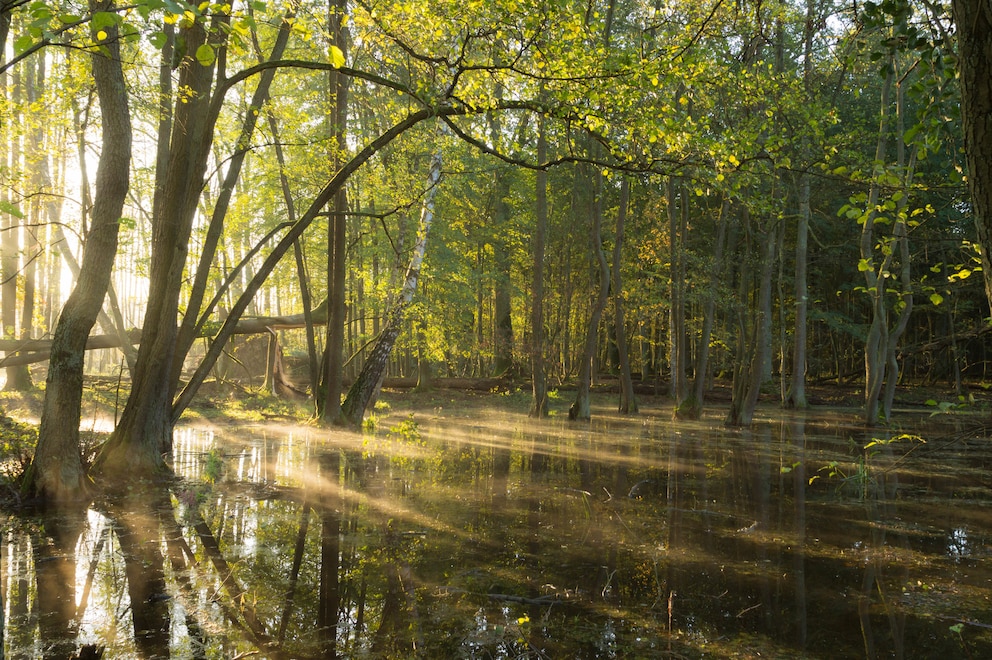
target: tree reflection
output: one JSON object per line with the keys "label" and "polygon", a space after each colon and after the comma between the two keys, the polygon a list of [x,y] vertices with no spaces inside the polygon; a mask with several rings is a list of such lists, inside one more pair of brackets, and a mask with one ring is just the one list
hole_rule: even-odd
{"label": "tree reflection", "polygon": [[[894,488],[906,462],[882,443],[871,457],[869,488],[852,490],[850,480],[830,479],[819,466],[857,461],[862,442],[849,442],[850,429],[827,436],[809,413],[730,434],[715,424],[621,423],[574,428],[554,419],[506,430],[490,425],[422,424],[423,437],[370,440],[359,448],[353,436],[338,435],[251,447],[197,447],[229,462],[215,481],[193,469],[171,497],[163,488],[126,493],[77,520],[31,518],[29,532],[10,532],[6,546],[6,640],[10,657],[37,657],[66,658],[79,651],[79,641],[101,640],[109,657],[237,658],[434,657],[694,657],[704,650],[715,657],[910,655],[916,647],[959,658],[962,642],[951,637],[939,612],[928,620],[920,613],[939,597],[966,612],[969,602],[946,595],[988,578],[988,568],[960,552],[940,566],[947,533],[966,524],[960,518],[911,527],[908,517],[921,503]],[[968,638],[976,657],[990,657],[985,640]],[[817,634],[807,633],[808,621],[816,621]],[[984,526],[968,536],[983,539]],[[944,589],[919,586],[918,578]],[[960,578],[965,565],[974,577]]]}
{"label": "tree reflection", "polygon": [[64,660],[75,654],[78,629],[76,625],[76,546],[85,524],[85,513],[80,510],[66,510],[54,509],[43,512],[40,522],[33,539],[37,588],[36,599],[38,615],[38,625],[42,642],[42,653],[44,660]]}
{"label": "tree reflection", "polygon": [[136,650],[140,658],[168,658],[171,622],[169,602],[170,598],[166,585],[162,547],[162,517],[172,518],[173,512],[168,491],[164,487],[149,486],[128,491],[111,505],[110,512],[117,538],[124,560]]}
{"label": "tree reflection", "polygon": [[337,658],[337,632],[340,602],[339,583],[340,555],[340,453],[336,451],[321,454],[319,459],[322,487],[319,494],[321,527],[320,544],[320,564],[319,597],[317,623],[323,658]]}

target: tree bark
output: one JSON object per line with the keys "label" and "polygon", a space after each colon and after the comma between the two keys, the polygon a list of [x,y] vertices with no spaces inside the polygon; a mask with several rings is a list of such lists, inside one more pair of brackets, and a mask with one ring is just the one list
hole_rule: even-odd
{"label": "tree bark", "polygon": [[[183,97],[176,102],[171,136],[160,135],[159,140],[170,140],[167,164],[153,203],[152,244],[148,298],[142,337],[132,381],[132,388],[117,427],[95,461],[94,470],[105,475],[123,478],[157,474],[164,470],[163,454],[171,448],[172,421],[171,404],[176,385],[174,367],[177,351],[179,298],[193,221],[202,187],[215,123],[220,104],[212,102],[211,89],[215,66],[200,64],[193,55],[201,45],[207,44],[207,26],[197,21],[180,30],[178,38],[184,40],[186,54],[180,65],[178,89],[184,90]],[[225,18],[214,17],[215,23]]]}
{"label": "tree bark", "polygon": [[[547,199],[548,183],[547,171],[541,168],[536,175],[536,206],[535,210],[536,222],[534,241],[531,325],[532,404],[529,416],[540,418],[548,416],[547,375],[544,356],[545,346],[544,315],[544,265],[548,219],[548,203]],[[547,140],[544,119],[541,117],[538,129],[537,156],[539,164],[544,164],[547,159]]]}
{"label": "tree bark", "polygon": [[610,269],[602,246],[602,220],[601,197],[603,188],[601,171],[597,170],[593,176],[593,198],[590,210],[590,231],[591,247],[598,269],[599,281],[598,292],[593,302],[582,351],[579,368],[576,399],[569,409],[569,420],[587,421],[591,418],[590,401],[590,394],[593,364],[597,346],[600,321],[608,300],[610,280]]}
{"label": "tree bark", "polygon": [[[238,137],[237,148],[231,157],[207,228],[189,297],[177,337],[176,363],[173,369],[173,380],[178,381],[183,361],[198,334],[197,322],[199,318],[212,312],[212,308],[202,309],[203,301],[210,276],[217,271],[213,268],[224,227],[226,215],[254,135],[260,112],[268,100],[270,87],[276,73],[276,69],[269,69],[261,73]],[[272,61],[281,59],[288,43],[290,26],[295,15],[292,4],[282,23],[270,55]]]}
{"label": "tree bark", "polygon": [[623,301],[623,289],[620,269],[625,225],[628,210],[630,193],[630,178],[624,177],[621,183],[620,197],[613,254],[612,283],[614,306],[614,319],[620,370],[620,398],[618,408],[620,413],[625,414],[638,413],[638,408],[632,380]]}
{"label": "tree bark", "polygon": [[[100,103],[103,144],[96,177],[97,187],[90,229],[86,239],[79,278],[60,315],[53,339],[37,447],[24,487],[28,492],[59,504],[82,503],[86,482],[80,458],[79,425],[83,378],[83,357],[87,340],[106,295],[117,248],[119,222],[129,186],[131,147],[131,128],[127,93],[121,64],[117,25],[104,27],[107,36],[92,57],[92,66]],[[113,10],[113,0],[91,0],[90,7],[92,12]]]}
{"label": "tree bark", "polygon": [[992,10],[986,0],[951,0],[958,42],[958,67],[961,85],[961,114],[963,126],[966,161],[968,169],[968,183],[972,201],[972,208],[981,254],[982,272],[987,300],[992,304]]}
{"label": "tree bark", "polygon": [[357,379],[352,385],[342,406],[342,421],[356,428],[361,425],[365,412],[377,399],[390,355],[403,324],[406,310],[411,303],[416,290],[434,213],[434,199],[440,178],[442,161],[440,151],[433,157],[428,178],[428,188],[423,205],[417,239],[401,291],[390,313],[387,324],[372,350]]}
{"label": "tree bark", "polygon": [[[341,402],[346,312],[346,235],[348,203],[346,190],[343,185],[334,196],[332,212],[328,221],[328,257],[327,272],[329,313],[322,382],[323,396],[317,398],[319,416],[326,422],[343,423]],[[348,77],[335,70],[329,73],[329,87],[334,100],[331,112],[331,123],[332,149],[331,160],[333,171],[337,171],[347,159]],[[330,0],[329,15],[329,29],[333,45],[341,49],[342,54],[346,56],[348,48],[348,30],[346,26],[346,0]]]}
{"label": "tree bark", "polygon": [[[11,213],[5,213],[8,220],[4,223],[0,246],[2,246],[2,301],[2,315],[4,336],[14,338],[17,334],[17,310],[19,267],[18,221]],[[10,101],[13,111],[7,119],[12,124],[22,124],[20,109],[23,99],[21,67],[16,67],[10,77]],[[24,391],[31,387],[30,374],[26,366],[15,366],[6,368],[5,391]],[[11,172],[19,173],[22,166],[20,136],[11,134],[8,155],[8,166]]]}
{"label": "tree bark", "polygon": [[[684,182],[680,178],[678,187],[674,176],[667,179],[667,202],[666,206],[669,223],[670,261],[670,304],[669,308],[670,370],[671,375],[669,393],[673,400],[676,413],[680,410],[687,396],[686,367],[686,337],[685,326],[684,237],[688,211],[688,195]],[[676,207],[675,199],[677,187],[680,194],[680,207]]]}

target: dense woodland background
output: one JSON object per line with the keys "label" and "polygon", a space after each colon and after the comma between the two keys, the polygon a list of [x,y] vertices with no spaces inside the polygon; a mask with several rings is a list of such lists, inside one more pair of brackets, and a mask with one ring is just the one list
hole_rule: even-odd
{"label": "dense woodland background", "polygon": [[[713,377],[735,383],[729,423],[748,425],[759,391],[778,392],[786,405],[806,406],[805,384],[833,380],[863,384],[866,420],[889,416],[895,383],[978,383],[987,381],[986,301],[966,173],[954,23],[947,2],[588,0],[221,3],[144,0],[131,4],[3,0],[0,27],[0,190],[3,348],[7,390],[33,387],[29,363],[51,356],[49,398],[90,331],[127,348],[89,353],[85,372],[130,376],[132,393],[111,447],[148,444],[155,456],[199,383],[210,374],[235,377],[239,368],[221,350],[232,333],[262,331],[278,339],[287,361],[304,365],[303,379],[324,419],[359,419],[370,399],[340,408],[346,383],[362,382],[371,360],[384,358],[388,375],[416,378],[520,376],[534,381],[534,413],[544,412],[548,387],[579,383],[573,417],[588,418],[588,385],[596,372],[621,374],[624,410],[636,410],[633,381],[663,382],[681,416],[697,415]],[[59,353],[59,314],[68,299],[64,332],[76,348]],[[133,453],[115,463],[108,450],[97,466],[141,463]]]}

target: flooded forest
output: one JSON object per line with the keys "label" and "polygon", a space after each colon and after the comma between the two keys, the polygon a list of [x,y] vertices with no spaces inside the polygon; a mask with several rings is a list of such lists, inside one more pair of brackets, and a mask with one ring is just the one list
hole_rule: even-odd
{"label": "flooded forest", "polygon": [[0,0],[0,658],[789,658],[992,657],[989,301],[992,297],[992,20],[986,0],[704,0],[372,0],[205,2],[178,0]]}

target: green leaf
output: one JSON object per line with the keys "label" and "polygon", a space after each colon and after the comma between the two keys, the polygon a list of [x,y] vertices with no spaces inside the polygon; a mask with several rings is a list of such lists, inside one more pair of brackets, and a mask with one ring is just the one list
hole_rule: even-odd
{"label": "green leaf", "polygon": [[110,12],[96,12],[93,16],[90,22],[91,30],[95,32],[108,27],[115,26],[119,21],[119,17],[116,13]]}
{"label": "green leaf", "polygon": [[161,50],[165,45],[167,41],[167,35],[163,32],[159,31],[150,35],[149,38],[150,43],[157,49]]}
{"label": "green leaf", "polygon": [[858,268],[859,272],[866,272],[873,269],[873,267],[870,259],[860,259],[858,264]]}
{"label": "green leaf", "polygon": [[330,50],[331,63],[334,68],[339,68],[345,65],[345,58],[344,54],[342,50],[336,46],[331,45]]}
{"label": "green leaf", "polygon": [[25,217],[24,213],[15,205],[7,201],[0,200],[0,211],[21,219],[24,219]]}
{"label": "green leaf", "polygon": [[931,303],[935,306],[939,306],[943,302],[944,298],[938,292],[933,292],[929,297]]}
{"label": "green leaf", "polygon": [[14,42],[14,49],[15,55],[19,55],[25,51],[33,45],[35,39],[29,34],[24,34],[16,39]]}
{"label": "green leaf", "polygon": [[215,54],[213,48],[208,44],[201,44],[197,49],[195,55],[198,62],[203,66],[209,66],[213,64],[215,60]]}

